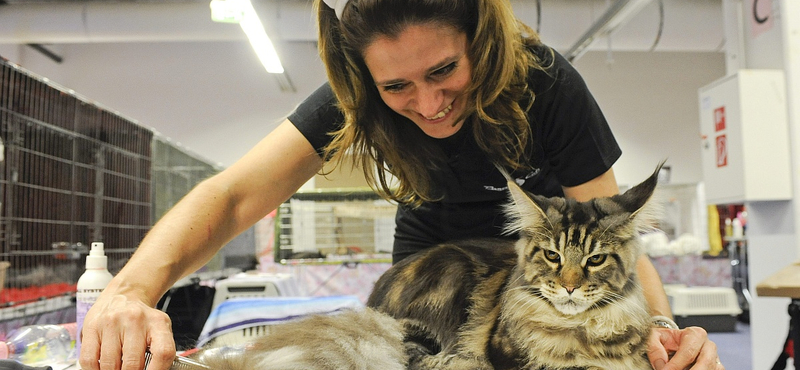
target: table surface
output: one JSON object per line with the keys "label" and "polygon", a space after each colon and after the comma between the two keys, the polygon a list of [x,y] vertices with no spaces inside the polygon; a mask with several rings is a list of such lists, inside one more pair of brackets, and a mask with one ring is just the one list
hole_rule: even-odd
{"label": "table surface", "polygon": [[756,287],[756,291],[759,296],[770,297],[779,297],[800,298],[800,261],[796,261],[785,267],[758,283]]}

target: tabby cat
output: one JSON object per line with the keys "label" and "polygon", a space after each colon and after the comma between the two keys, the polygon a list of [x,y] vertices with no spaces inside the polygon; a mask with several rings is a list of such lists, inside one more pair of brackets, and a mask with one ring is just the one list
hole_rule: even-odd
{"label": "tabby cat", "polygon": [[[638,235],[653,224],[657,202],[651,201],[657,182],[657,170],[651,177],[623,194],[584,202],[531,195],[511,181],[507,182],[512,199],[506,209],[511,221],[508,232],[519,236],[518,240],[500,239],[470,240],[439,245],[405,259],[393,266],[378,280],[367,304],[371,308],[351,315],[331,316],[328,323],[294,323],[313,331],[290,342],[292,330],[286,331],[286,339],[260,339],[274,344],[260,346],[262,359],[266,348],[289,359],[304,357],[292,346],[303,346],[306,352],[317,356],[332,344],[339,349],[336,355],[317,361],[308,359],[294,367],[285,365],[272,367],[264,360],[236,369],[396,369],[573,369],[652,369],[646,357],[646,341],[651,329],[651,319],[635,269],[640,252]],[[277,348],[282,343],[293,350]],[[372,349],[382,353],[375,358]],[[320,325],[334,329],[322,331]]]}

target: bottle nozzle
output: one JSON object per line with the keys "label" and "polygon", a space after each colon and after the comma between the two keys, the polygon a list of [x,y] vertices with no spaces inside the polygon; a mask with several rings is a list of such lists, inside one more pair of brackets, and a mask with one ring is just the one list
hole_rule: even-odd
{"label": "bottle nozzle", "polygon": [[102,242],[93,242],[88,256],[86,258],[86,269],[107,269],[107,258],[104,253],[104,246]]}
{"label": "bottle nozzle", "polygon": [[90,255],[93,256],[104,256],[104,244],[101,242],[94,242],[91,244]]}

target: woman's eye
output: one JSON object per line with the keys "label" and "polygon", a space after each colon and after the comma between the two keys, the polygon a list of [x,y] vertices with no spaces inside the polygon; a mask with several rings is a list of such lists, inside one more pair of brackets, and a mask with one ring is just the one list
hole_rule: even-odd
{"label": "woman's eye", "polygon": [[544,255],[546,259],[552,262],[558,262],[560,261],[560,257],[558,253],[554,251],[546,250],[548,251],[544,251]]}
{"label": "woman's eye", "polygon": [[402,91],[405,86],[405,84],[393,84],[391,85],[386,85],[382,86],[382,89],[387,92],[393,93],[394,92],[398,92]]}
{"label": "woman's eye", "polygon": [[598,254],[600,255],[595,255],[590,257],[587,261],[587,264],[593,266],[597,266],[603,263],[606,259],[607,255],[603,254]]}
{"label": "woman's eye", "polygon": [[447,65],[432,72],[432,76],[437,77],[445,76],[449,74],[456,68],[457,64],[458,63],[454,62]]}

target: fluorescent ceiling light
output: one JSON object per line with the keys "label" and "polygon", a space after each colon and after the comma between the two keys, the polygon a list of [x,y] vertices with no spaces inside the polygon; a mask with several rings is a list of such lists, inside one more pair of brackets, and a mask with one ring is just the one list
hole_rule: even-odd
{"label": "fluorescent ceiling light", "polygon": [[587,31],[564,55],[569,61],[573,61],[585,53],[590,45],[597,39],[601,37],[609,37],[634,16],[643,8],[653,0],[617,0]]}
{"label": "fluorescent ceiling light", "polygon": [[244,31],[259,59],[269,73],[285,73],[273,44],[267,34],[250,0],[212,0],[210,4],[212,15],[212,20],[219,22],[238,23]]}

